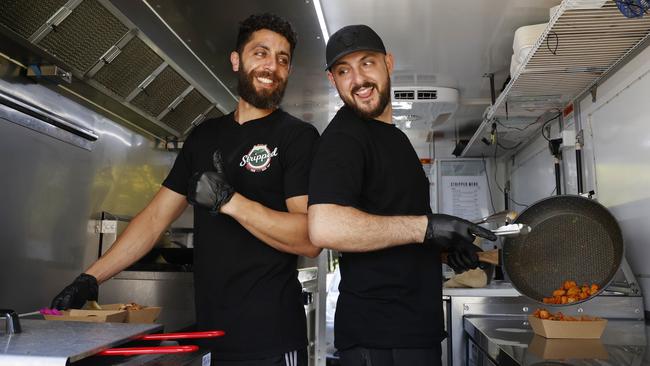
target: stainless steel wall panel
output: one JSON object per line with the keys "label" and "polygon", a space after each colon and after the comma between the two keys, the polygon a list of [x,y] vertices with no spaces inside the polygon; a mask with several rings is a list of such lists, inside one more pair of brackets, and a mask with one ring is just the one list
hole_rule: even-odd
{"label": "stainless steel wall panel", "polygon": [[650,153],[650,128],[648,124],[649,113],[635,107],[645,102],[645,96],[650,85],[650,61],[646,65],[646,74],[620,92],[618,96],[601,105],[587,115],[587,119],[593,140],[598,199],[611,210],[619,222],[624,236],[626,248],[631,255],[627,255],[634,272],[646,275],[650,274],[648,266],[650,255],[650,225],[648,225],[648,212],[650,212]]}
{"label": "stainless steel wall panel", "polygon": [[147,87],[132,100],[132,104],[149,113],[153,116],[158,116],[166,108],[185,90],[191,85],[186,81],[174,70],[170,67],[166,67]]}
{"label": "stainless steel wall panel", "polygon": [[210,103],[200,92],[195,89],[190,92],[178,106],[163,117],[161,121],[179,131],[185,131],[195,119],[209,107]]}
{"label": "stainless steel wall panel", "polygon": [[34,0],[30,1],[20,0],[3,0],[0,4],[0,23],[6,26],[24,38],[28,38],[37,30],[59,9],[68,1],[66,0]]}
{"label": "stainless steel wall panel", "polygon": [[146,272],[124,271],[102,285],[99,298],[100,304],[106,304],[132,302],[150,306],[162,306],[163,308],[157,322],[163,324],[166,332],[172,332],[193,325],[195,320],[193,274],[189,272]]}
{"label": "stainless steel wall panel", "polygon": [[118,56],[110,63],[101,68],[93,78],[110,90],[123,98],[125,98],[160,65],[162,64],[163,60],[141,40],[137,37],[135,37],[125,45]]}
{"label": "stainless steel wall panel", "polygon": [[58,26],[55,31],[51,32],[40,41],[38,45],[76,69],[83,74],[90,69],[110,47],[116,43],[130,30],[99,3],[95,0],[85,0]]}
{"label": "stainless steel wall panel", "polygon": [[62,96],[53,89],[21,80],[0,80],[0,87],[67,118],[72,121],[96,132],[99,137],[93,144],[93,151],[88,151],[16,124],[0,120],[0,166],[4,172],[0,183],[0,216],[3,222],[0,240],[0,307],[9,307],[21,312],[29,312],[48,305],[53,296],[96,259],[98,251],[97,235],[88,223],[101,211],[118,212],[125,215],[134,215],[142,209],[157,191],[174,161],[176,154],[155,149],[154,141],[132,131]]}

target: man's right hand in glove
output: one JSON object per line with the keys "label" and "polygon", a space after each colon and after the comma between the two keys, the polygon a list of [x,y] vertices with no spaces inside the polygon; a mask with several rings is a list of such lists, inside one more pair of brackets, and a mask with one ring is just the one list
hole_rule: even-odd
{"label": "man's right hand in glove", "polygon": [[428,222],[424,243],[438,246],[444,251],[448,252],[448,264],[456,273],[460,273],[470,269],[478,268],[479,263],[477,253],[482,250],[472,243],[477,236],[493,241],[497,239],[496,235],[489,230],[458,217],[442,214],[427,214]]}
{"label": "man's right hand in glove", "polygon": [[59,310],[63,310],[71,308],[80,309],[88,300],[97,301],[98,297],[98,284],[97,279],[93,276],[82,272],[71,284],[66,287],[52,300],[51,307]]}
{"label": "man's right hand in glove", "polygon": [[215,171],[196,172],[191,178],[189,183],[187,199],[190,204],[208,209],[211,214],[215,215],[219,213],[222,206],[231,199],[235,192],[234,190],[226,180],[221,154],[218,149],[213,155],[213,164]]}

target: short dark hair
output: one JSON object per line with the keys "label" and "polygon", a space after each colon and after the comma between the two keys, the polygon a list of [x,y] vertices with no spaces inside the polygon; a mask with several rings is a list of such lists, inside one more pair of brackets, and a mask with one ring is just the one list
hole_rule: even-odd
{"label": "short dark hair", "polygon": [[297,36],[290,23],[286,20],[276,15],[269,13],[262,14],[256,14],[250,16],[240,23],[240,24],[236,47],[237,52],[241,53],[243,49],[250,39],[252,34],[256,31],[266,29],[277,33],[286,38],[290,45],[290,51],[292,56],[297,42]]}

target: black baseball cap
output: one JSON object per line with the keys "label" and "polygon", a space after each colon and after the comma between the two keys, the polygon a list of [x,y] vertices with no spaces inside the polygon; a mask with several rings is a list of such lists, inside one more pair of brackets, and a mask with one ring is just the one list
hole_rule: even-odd
{"label": "black baseball cap", "polygon": [[329,38],[326,48],[326,69],[328,70],[342,57],[348,54],[358,51],[367,50],[379,52],[387,54],[382,40],[376,32],[366,25],[350,25],[340,29]]}

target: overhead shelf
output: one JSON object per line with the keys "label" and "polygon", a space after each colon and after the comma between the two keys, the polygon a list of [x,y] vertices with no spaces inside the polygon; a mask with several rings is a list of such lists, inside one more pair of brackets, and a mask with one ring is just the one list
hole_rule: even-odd
{"label": "overhead shelf", "polygon": [[632,54],[647,46],[647,40],[650,33],[650,16],[630,19],[623,16],[613,0],[607,1],[603,7],[592,9],[571,9],[574,0],[563,0],[524,61],[515,72],[506,88],[486,111],[482,122],[461,155],[467,157],[494,156],[495,144],[488,145],[483,140],[490,141],[494,123],[497,127],[497,142],[496,155],[501,156],[514,150],[539,133],[544,122],[555,115],[570,103],[595,86]]}

